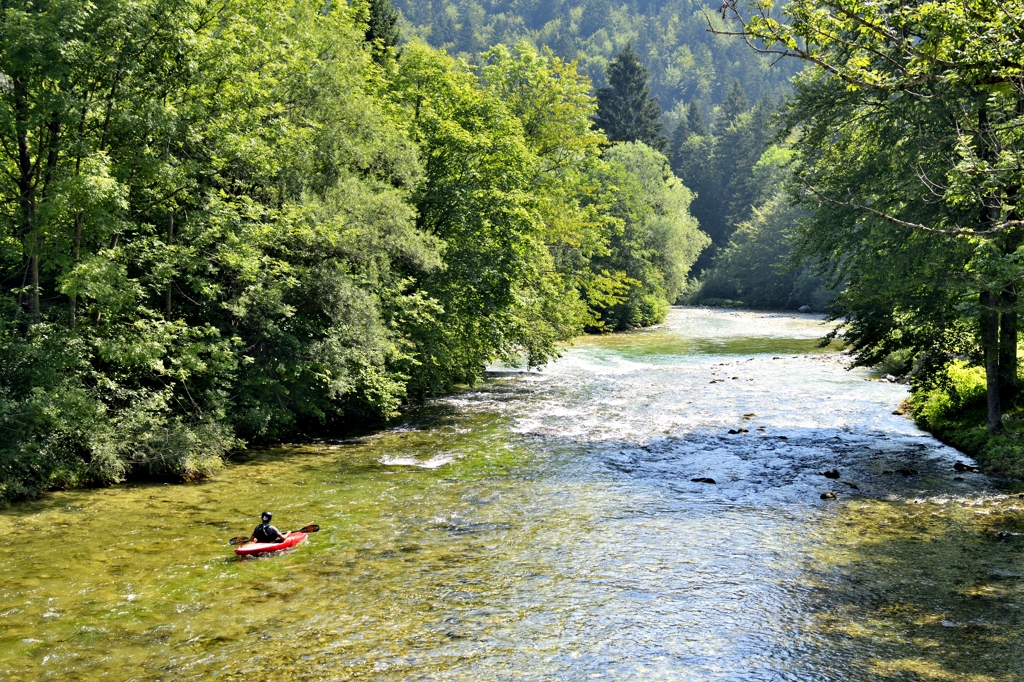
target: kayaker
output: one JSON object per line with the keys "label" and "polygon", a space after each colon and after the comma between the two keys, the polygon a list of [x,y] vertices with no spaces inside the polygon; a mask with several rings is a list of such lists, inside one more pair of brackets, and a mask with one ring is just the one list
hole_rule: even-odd
{"label": "kayaker", "polygon": [[251,541],[258,543],[279,543],[284,541],[287,536],[280,533],[278,529],[270,524],[273,515],[268,511],[264,511],[261,516],[262,523],[255,528],[252,535]]}

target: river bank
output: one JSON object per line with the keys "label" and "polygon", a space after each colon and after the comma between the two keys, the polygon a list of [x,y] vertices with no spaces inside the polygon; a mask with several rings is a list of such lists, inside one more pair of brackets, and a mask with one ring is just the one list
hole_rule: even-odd
{"label": "river bank", "polygon": [[[873,380],[866,370],[847,371],[840,355],[815,348],[821,329],[815,316],[675,309],[661,328],[580,340],[540,372],[495,368],[483,385],[431,403],[399,425],[363,438],[249,453],[211,481],[187,486],[141,484],[61,492],[0,512],[0,533],[21,539],[18,550],[0,555],[5,628],[0,635],[0,677],[13,680],[104,679],[427,679],[844,680],[1013,680],[1022,666],[1024,578],[1018,567],[1024,552],[1021,488],[1001,480],[953,470],[961,455],[892,413],[907,387]],[[295,552],[263,560],[237,561],[225,540],[250,530],[265,507],[285,529],[318,522],[323,529]]]}

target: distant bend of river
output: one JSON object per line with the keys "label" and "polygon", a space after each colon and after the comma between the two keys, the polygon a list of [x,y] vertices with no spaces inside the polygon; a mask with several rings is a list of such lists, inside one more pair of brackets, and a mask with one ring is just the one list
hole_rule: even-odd
{"label": "distant bend of river", "polygon": [[[0,679],[9,680],[632,680],[1024,681],[1024,502],[1019,485],[952,470],[960,456],[892,413],[907,390],[845,366],[843,357],[815,346],[824,329],[814,316],[676,308],[659,328],[580,340],[541,372],[495,368],[481,386],[435,402],[393,428],[359,439],[251,453],[210,482],[188,486],[136,485],[58,493],[0,512],[0,534],[8,540],[0,559]],[[317,522],[323,529],[291,553],[253,560],[236,560],[226,540],[251,530],[266,507],[283,530]],[[838,481],[820,475],[836,468]]]}

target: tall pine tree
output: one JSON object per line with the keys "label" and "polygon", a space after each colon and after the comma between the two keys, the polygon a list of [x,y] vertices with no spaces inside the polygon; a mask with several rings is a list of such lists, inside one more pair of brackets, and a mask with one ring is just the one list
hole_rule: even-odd
{"label": "tall pine tree", "polygon": [[649,73],[628,43],[609,65],[606,72],[609,86],[599,89],[596,93],[598,108],[594,118],[595,127],[603,129],[610,141],[642,142],[659,151],[664,151],[669,139],[662,135],[663,124],[661,120],[662,111],[657,99],[650,94]]}
{"label": "tall pine tree", "polygon": [[720,108],[718,116],[715,122],[716,130],[716,134],[720,134],[725,129],[742,114],[748,111],[750,108],[749,100],[744,89],[738,79],[734,79]]}
{"label": "tall pine tree", "polygon": [[699,101],[695,100],[690,103],[687,116],[687,126],[690,134],[701,136],[707,136],[709,132],[703,118]]}
{"label": "tall pine tree", "polygon": [[366,42],[372,45],[374,59],[379,63],[388,55],[389,49],[394,50],[402,37],[398,25],[399,13],[390,0],[369,0],[369,18],[365,36]]}

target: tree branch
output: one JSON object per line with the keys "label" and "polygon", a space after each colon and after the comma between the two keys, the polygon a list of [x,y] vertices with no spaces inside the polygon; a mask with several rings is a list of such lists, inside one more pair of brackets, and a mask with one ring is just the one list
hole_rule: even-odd
{"label": "tree branch", "polygon": [[843,201],[829,197],[815,188],[804,178],[800,176],[800,180],[804,187],[821,201],[829,204],[851,208],[871,214],[893,224],[930,234],[949,236],[975,236],[979,237],[990,236],[1003,232],[1011,228],[1024,226],[1024,220],[1005,220],[985,230],[978,230],[966,228],[943,229],[930,227],[926,225],[903,220],[882,211],[851,201]]}

